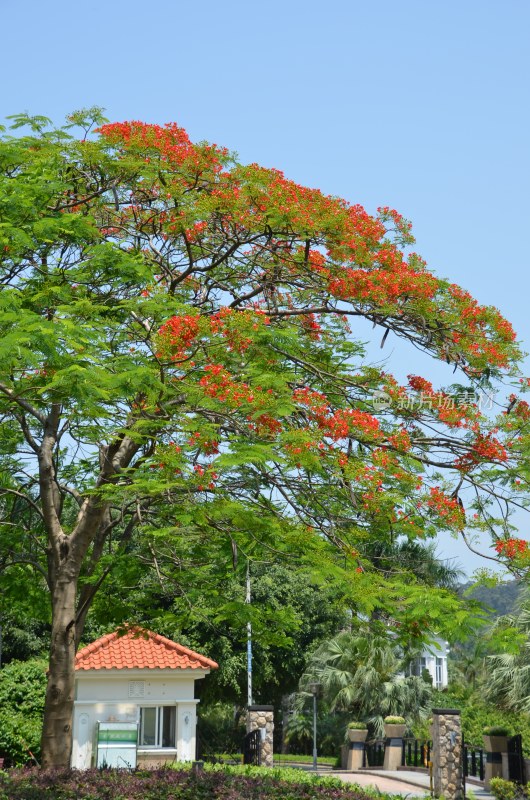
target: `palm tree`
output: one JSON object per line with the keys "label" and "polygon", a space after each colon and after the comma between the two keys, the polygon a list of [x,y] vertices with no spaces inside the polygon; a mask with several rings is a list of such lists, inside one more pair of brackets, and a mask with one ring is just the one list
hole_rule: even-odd
{"label": "palm tree", "polygon": [[505,634],[505,651],[488,657],[490,672],[486,685],[486,697],[506,709],[516,711],[530,712],[530,595],[527,589],[517,613],[500,617],[494,627],[494,634]]}
{"label": "palm tree", "polygon": [[427,709],[431,688],[423,679],[415,677],[404,677],[401,672],[402,665],[397,645],[388,634],[375,633],[367,628],[352,632],[344,631],[320,646],[313,655],[300,683],[301,692],[299,708],[308,696],[308,685],[317,682],[322,688],[322,695],[331,712],[340,713],[347,712],[350,717],[368,721],[375,735],[381,735],[383,730],[383,718],[387,715],[401,715],[405,717],[409,725],[427,716]]}

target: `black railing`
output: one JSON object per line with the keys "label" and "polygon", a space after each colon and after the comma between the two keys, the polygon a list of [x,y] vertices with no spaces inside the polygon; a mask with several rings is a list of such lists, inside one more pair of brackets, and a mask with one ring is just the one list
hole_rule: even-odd
{"label": "black railing", "polygon": [[525,763],[522,746],[522,735],[517,735],[509,738],[508,737],[507,746],[508,768],[509,780],[521,784],[525,784]]}
{"label": "black railing", "polygon": [[463,765],[464,777],[475,777],[482,781],[484,780],[484,773],[485,755],[483,747],[479,745],[473,745],[464,743],[463,748]]}
{"label": "black railing", "polygon": [[197,730],[196,737],[196,760],[215,764],[219,763],[236,764],[241,763],[241,744],[227,743],[224,739],[220,741],[214,737],[210,737],[208,740]]}
{"label": "black railing", "polygon": [[261,766],[261,734],[260,729],[256,729],[246,734],[243,743],[243,760],[244,764],[250,764],[256,766]]}
{"label": "black railing", "polygon": [[378,767],[383,766],[384,761],[385,739],[380,740],[373,740],[365,742],[363,752],[363,767]]}
{"label": "black railing", "polygon": [[427,740],[409,739],[404,739],[402,747],[402,766],[406,766],[418,768],[428,768],[429,764],[431,760],[432,742]]}

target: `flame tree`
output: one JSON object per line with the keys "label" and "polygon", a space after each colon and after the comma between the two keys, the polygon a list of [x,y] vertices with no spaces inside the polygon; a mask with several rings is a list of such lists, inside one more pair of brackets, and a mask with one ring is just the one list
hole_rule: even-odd
{"label": "flame tree", "polygon": [[[524,506],[527,403],[515,395],[497,420],[483,415],[474,395],[479,383],[514,374],[520,355],[511,326],[495,308],[480,306],[466,291],[429,271],[420,256],[411,251],[411,226],[394,210],[384,207],[371,217],[362,207],[294,183],[277,170],[241,164],[222,146],[192,143],[183,128],[131,122],[108,124],[95,112],[77,112],[62,129],[53,129],[44,118],[16,117],[14,126],[30,125],[28,135],[3,135],[0,145],[0,339],[1,550],[4,572],[17,568],[20,581],[33,569],[45,582],[51,603],[52,631],[42,757],[45,767],[69,763],[75,655],[88,610],[100,586],[112,587],[112,545],[142,535],[167,539],[197,526],[211,534],[200,542],[204,560],[219,558],[221,539],[233,549],[252,538],[265,546],[310,552],[316,562],[339,552],[351,591],[361,596],[369,585],[371,562],[365,555],[367,543],[427,537],[441,531],[469,537],[473,528],[491,531],[496,556],[523,570],[527,543],[514,538],[508,521],[510,505]],[[469,394],[465,403],[416,374],[403,386],[389,373],[368,364],[348,326],[357,317],[453,366]],[[411,630],[419,625],[415,597],[402,585],[393,597]],[[86,128],[82,139],[71,133],[73,124]]]}

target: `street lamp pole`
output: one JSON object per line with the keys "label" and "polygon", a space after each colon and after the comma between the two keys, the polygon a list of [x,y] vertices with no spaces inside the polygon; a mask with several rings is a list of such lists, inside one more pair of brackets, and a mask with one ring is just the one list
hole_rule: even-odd
{"label": "street lamp pole", "polygon": [[319,683],[312,683],[309,688],[313,695],[313,770],[317,771],[318,768],[317,763],[317,698],[319,687]]}

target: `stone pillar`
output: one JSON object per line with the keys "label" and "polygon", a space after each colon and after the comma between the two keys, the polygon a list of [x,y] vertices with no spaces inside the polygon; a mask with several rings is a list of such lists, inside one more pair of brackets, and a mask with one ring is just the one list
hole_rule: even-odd
{"label": "stone pillar", "polygon": [[274,707],[266,705],[253,705],[248,707],[247,712],[247,733],[259,728],[261,732],[261,766],[273,767],[273,743],[274,717],[273,713]]}
{"label": "stone pillar", "polygon": [[462,737],[460,711],[455,709],[433,709],[433,780],[435,797],[442,797],[446,800],[463,800],[464,794],[462,760]]}
{"label": "stone pillar", "polygon": [[396,770],[402,765],[403,741],[403,737],[387,737],[385,741],[384,757],[383,770]]}
{"label": "stone pillar", "polygon": [[484,777],[484,789],[490,790],[490,782],[493,777],[504,777],[508,778],[509,774],[508,764],[507,741],[507,736],[494,736],[484,735],[484,746],[486,758]]}
{"label": "stone pillar", "polygon": [[346,767],[348,771],[355,771],[361,769],[363,765],[363,758],[365,743],[358,741],[350,741],[348,749],[347,763]]}

